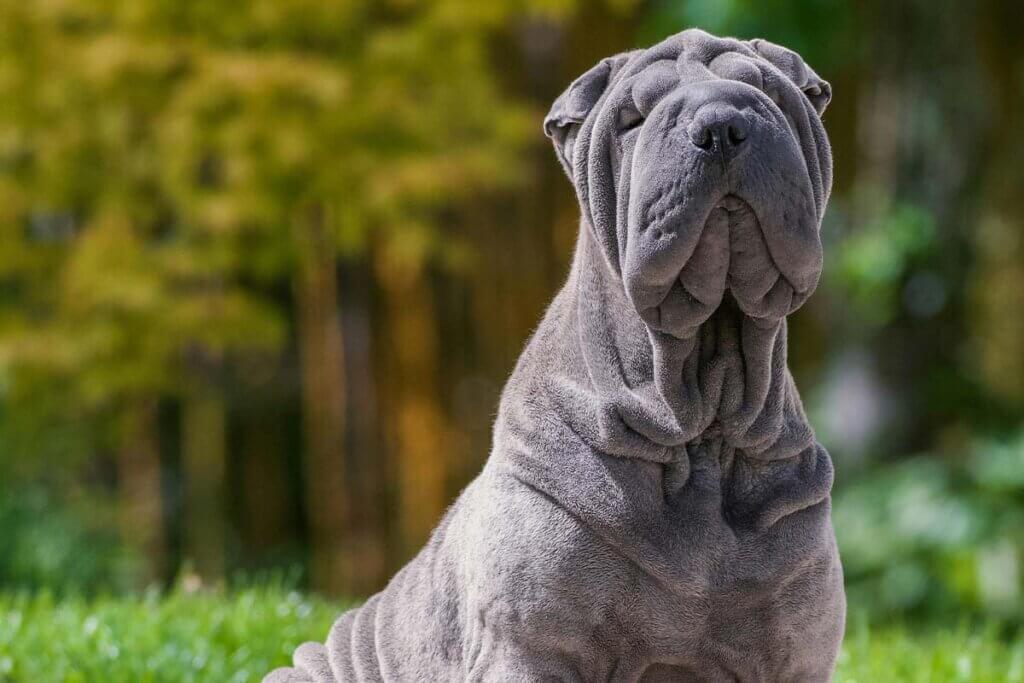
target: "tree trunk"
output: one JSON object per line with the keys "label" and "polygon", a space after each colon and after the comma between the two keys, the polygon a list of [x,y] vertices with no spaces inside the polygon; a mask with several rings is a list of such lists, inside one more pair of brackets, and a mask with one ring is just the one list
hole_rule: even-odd
{"label": "tree trunk", "polygon": [[310,533],[310,577],[313,588],[333,594],[356,594],[359,589],[354,554],[349,546],[349,495],[344,454],[346,392],[343,359],[343,337],[338,305],[335,247],[326,233],[323,216],[318,210],[302,215],[295,224],[294,235],[298,263],[293,286],[297,324],[305,448],[304,459],[305,503]]}
{"label": "tree trunk", "polygon": [[1005,399],[1019,401],[1024,398],[1024,322],[1018,312],[1024,305],[1024,194],[1021,190],[1024,125],[1019,118],[1024,99],[1020,83],[1022,62],[1018,44],[1024,21],[1017,5],[990,1],[978,4],[980,60],[991,107],[986,144],[988,169],[982,194],[978,219],[972,231],[975,239],[976,256],[972,276],[971,322],[976,331],[973,343],[981,376],[993,393]]}
{"label": "tree trunk", "polygon": [[345,363],[347,382],[353,395],[359,399],[348,403],[346,439],[349,466],[348,481],[352,495],[350,499],[350,547],[359,552],[356,559],[357,579],[360,594],[372,593],[384,587],[391,574],[387,564],[387,529],[389,492],[392,488],[386,473],[387,459],[382,456],[378,414],[377,388],[374,372],[375,359],[380,355],[375,347],[370,311],[370,294],[373,289],[373,275],[369,268],[353,265],[340,270],[341,282],[343,323],[345,332]]}
{"label": "tree trunk", "polygon": [[446,486],[448,459],[445,449],[446,427],[441,405],[438,375],[438,343],[432,290],[416,264],[397,264],[384,257],[380,263],[379,279],[386,298],[387,332],[391,343],[391,391],[390,410],[381,416],[386,424],[393,425],[394,473],[398,482],[397,521],[399,559],[404,560],[421,547],[438,521],[448,502]]}
{"label": "tree trunk", "polygon": [[260,567],[295,540],[288,527],[287,505],[289,497],[286,468],[281,455],[286,447],[283,424],[273,415],[261,411],[247,418],[242,425],[238,448],[240,463],[238,499],[239,515],[238,524],[243,536],[242,540],[246,553],[245,562]]}
{"label": "tree trunk", "polygon": [[120,500],[118,507],[120,532],[124,542],[146,560],[142,578],[146,582],[157,580],[167,574],[165,538],[161,510],[161,486],[157,413],[155,401],[143,400],[131,408],[126,418],[125,430],[116,463],[118,492]]}
{"label": "tree trunk", "polygon": [[223,579],[225,572],[225,512],[226,411],[223,397],[216,389],[204,383],[189,390],[184,399],[182,411],[182,462],[185,484],[185,556],[193,565],[195,572],[206,582],[216,582]]}

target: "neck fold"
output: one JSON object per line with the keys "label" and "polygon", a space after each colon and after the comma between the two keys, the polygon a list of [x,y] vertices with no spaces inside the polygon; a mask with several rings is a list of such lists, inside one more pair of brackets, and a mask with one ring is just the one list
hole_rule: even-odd
{"label": "neck fold", "polygon": [[814,441],[787,365],[786,319],[768,323],[744,316],[729,299],[688,338],[682,339],[649,330],[626,296],[619,277],[608,264],[588,227],[584,224],[567,287],[568,326],[565,343],[578,345],[575,369],[554,374],[549,381],[553,405],[566,423],[592,447],[606,454],[668,462],[674,449],[718,435],[730,446],[761,459],[774,460],[796,456]]}

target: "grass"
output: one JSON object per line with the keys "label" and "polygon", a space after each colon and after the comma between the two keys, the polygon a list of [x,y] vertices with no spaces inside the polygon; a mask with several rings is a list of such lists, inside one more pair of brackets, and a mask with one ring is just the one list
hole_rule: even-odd
{"label": "grass", "polygon": [[[0,596],[0,680],[4,683],[82,683],[95,681],[144,683],[257,682],[265,672],[288,661],[293,647],[306,640],[323,638],[341,606],[275,587],[239,590],[228,597],[216,593],[179,591],[162,597],[154,593],[135,598],[65,599],[59,601],[48,595]],[[852,620],[835,679],[837,683],[909,682],[936,683],[969,681],[999,683],[1024,682],[1024,639],[1003,639],[995,627],[869,628],[863,620]]]}
{"label": "grass", "polygon": [[1014,638],[1001,637],[999,628],[994,625],[975,627],[965,625],[953,628],[940,626],[908,628],[902,627],[869,628],[864,620],[855,620],[848,627],[834,682],[839,683],[866,683],[895,681],[913,683],[1015,683],[1024,681],[1024,635],[1018,633]]}
{"label": "grass", "polygon": [[153,593],[137,598],[65,599],[58,601],[51,596],[0,596],[0,683],[196,683],[200,682],[237,683],[257,681],[270,669],[288,663],[294,646],[304,641],[323,638],[341,607],[282,589],[268,587],[239,590],[227,598],[216,593],[179,591],[163,597]]}

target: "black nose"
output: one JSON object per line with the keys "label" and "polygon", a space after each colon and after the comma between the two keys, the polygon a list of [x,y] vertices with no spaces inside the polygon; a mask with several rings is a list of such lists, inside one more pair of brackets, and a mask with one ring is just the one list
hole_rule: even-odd
{"label": "black nose", "polygon": [[720,155],[724,164],[729,164],[748,144],[750,129],[749,123],[744,113],[729,105],[716,103],[709,103],[700,108],[696,113],[688,129],[689,138],[695,146],[703,150]]}

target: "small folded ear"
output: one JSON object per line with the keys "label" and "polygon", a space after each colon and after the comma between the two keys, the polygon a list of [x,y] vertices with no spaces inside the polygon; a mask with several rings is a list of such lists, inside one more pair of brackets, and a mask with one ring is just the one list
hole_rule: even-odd
{"label": "small folded ear", "polygon": [[823,113],[831,100],[832,92],[830,84],[820,77],[816,73],[802,58],[799,54],[789,49],[762,39],[755,39],[747,42],[757,53],[778,68],[804,92],[819,116]]}
{"label": "small folded ear", "polygon": [[623,59],[622,55],[606,58],[573,81],[567,89],[556,99],[544,121],[544,132],[551,139],[560,162],[572,180],[573,149],[580,126],[605,92],[613,74]]}

